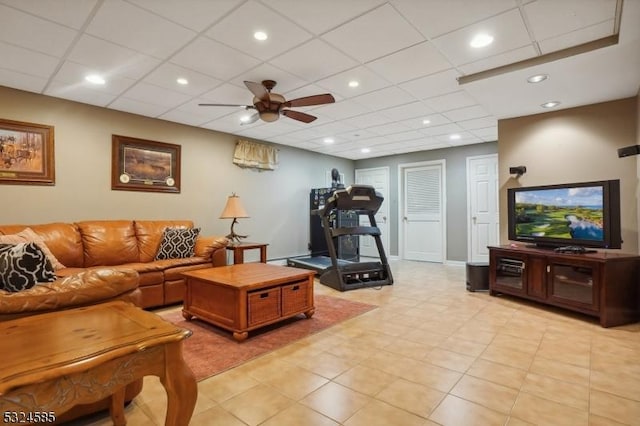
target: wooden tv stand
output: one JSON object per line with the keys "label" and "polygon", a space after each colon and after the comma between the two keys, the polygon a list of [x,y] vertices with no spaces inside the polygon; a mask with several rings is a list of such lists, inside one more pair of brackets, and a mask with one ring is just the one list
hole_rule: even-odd
{"label": "wooden tv stand", "polygon": [[557,253],[553,250],[521,245],[489,247],[490,256],[489,279],[490,295],[508,294],[598,317],[602,327],[612,327],[636,322],[640,320],[640,292],[639,287],[640,265],[640,256],[606,251],[580,254]]}

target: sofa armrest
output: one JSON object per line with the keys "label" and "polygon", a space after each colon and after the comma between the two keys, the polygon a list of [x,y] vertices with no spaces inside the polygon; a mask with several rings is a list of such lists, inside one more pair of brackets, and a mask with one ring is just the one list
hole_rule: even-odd
{"label": "sofa armrest", "polygon": [[99,268],[88,270],[62,278],[50,283],[41,283],[27,290],[11,293],[0,291],[0,321],[41,313],[85,306],[113,300],[123,300],[138,304],[140,300],[139,276],[136,271],[128,269]]}
{"label": "sofa armrest", "polygon": [[213,266],[222,266],[226,265],[226,248],[230,241],[226,237],[214,236],[199,236],[196,241],[194,252],[194,255],[198,257],[202,257],[211,261]]}

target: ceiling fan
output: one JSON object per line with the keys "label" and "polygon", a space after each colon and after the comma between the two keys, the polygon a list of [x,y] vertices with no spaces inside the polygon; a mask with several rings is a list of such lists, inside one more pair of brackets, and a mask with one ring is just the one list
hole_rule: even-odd
{"label": "ceiling fan", "polygon": [[245,86],[254,94],[253,105],[220,104],[204,103],[200,103],[199,106],[211,106],[242,107],[246,109],[253,109],[257,111],[245,121],[241,124],[250,124],[256,122],[259,118],[266,122],[272,122],[277,120],[281,115],[306,123],[314,121],[317,117],[309,114],[289,109],[287,108],[320,105],[336,102],[334,98],[331,94],[321,94],[298,98],[287,101],[282,95],[270,92],[277,83],[273,80],[265,80],[260,83],[249,81],[244,81]]}

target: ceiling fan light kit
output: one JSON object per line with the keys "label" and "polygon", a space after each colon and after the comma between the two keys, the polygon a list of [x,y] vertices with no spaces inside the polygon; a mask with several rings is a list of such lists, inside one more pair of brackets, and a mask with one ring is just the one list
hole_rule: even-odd
{"label": "ceiling fan light kit", "polygon": [[296,107],[313,106],[334,103],[336,99],[330,94],[322,94],[293,99],[288,101],[281,95],[271,91],[277,83],[273,80],[265,80],[260,83],[249,81],[244,81],[245,86],[254,94],[253,105],[218,104],[204,103],[198,105],[203,106],[240,107],[247,109],[253,109],[257,112],[249,118],[241,120],[243,125],[249,124],[253,123],[259,119],[266,122],[273,122],[279,119],[280,115],[305,123],[310,123],[318,117],[305,113],[287,108]]}

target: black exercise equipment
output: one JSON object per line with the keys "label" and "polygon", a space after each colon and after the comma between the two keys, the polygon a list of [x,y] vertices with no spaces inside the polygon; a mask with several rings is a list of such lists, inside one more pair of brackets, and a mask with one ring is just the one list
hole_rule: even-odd
{"label": "black exercise equipment", "polygon": [[[341,291],[367,287],[373,287],[393,284],[393,279],[380,236],[380,230],[377,226],[375,216],[384,199],[381,194],[375,191],[374,187],[367,185],[352,185],[345,189],[337,189],[326,202],[323,208],[317,211],[322,220],[324,232],[331,261],[331,266],[324,271],[320,277],[320,283]],[[369,235],[374,238],[381,260],[377,262],[341,262],[335,248],[334,240],[342,236],[361,236]],[[330,221],[332,216],[345,211],[353,212],[358,215],[367,215],[371,226],[346,226],[332,227]]]}

